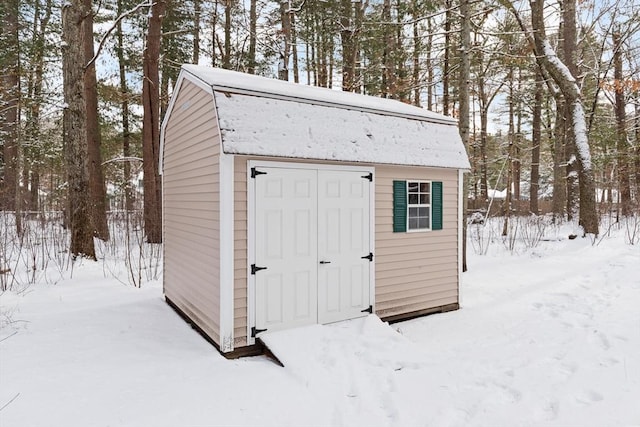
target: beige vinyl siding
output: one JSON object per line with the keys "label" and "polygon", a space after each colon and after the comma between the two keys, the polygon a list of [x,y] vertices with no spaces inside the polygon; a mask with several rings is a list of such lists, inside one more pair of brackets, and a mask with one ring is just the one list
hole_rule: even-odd
{"label": "beige vinyl siding", "polygon": [[[375,211],[376,313],[382,317],[389,317],[439,307],[458,302],[458,225],[457,221],[458,185],[458,170],[389,166],[375,166]],[[443,182],[443,230],[403,233],[393,233],[392,180],[430,180]],[[234,330],[236,347],[246,345],[247,311],[247,161],[256,157],[236,156],[234,160],[235,181],[234,186],[235,215],[234,234],[235,253],[234,258]],[[263,160],[283,161],[283,159],[268,158]],[[286,159],[293,163],[302,162],[296,159]]]}
{"label": "beige vinyl siding", "polygon": [[234,345],[237,347],[247,345],[247,290],[248,286],[247,267],[247,215],[248,211],[247,204],[247,158],[242,156],[235,156],[234,161],[234,202],[235,206],[234,217],[234,338]]}
{"label": "beige vinyl siding", "polygon": [[[389,166],[376,166],[375,180],[376,184],[376,229],[375,233],[376,247],[376,313],[382,318],[434,308],[458,302],[458,225],[457,221],[458,185],[458,170]],[[392,184],[394,180],[426,180],[443,182],[443,230],[397,233],[393,233],[393,191]]]}
{"label": "beige vinyl siding", "polygon": [[163,192],[164,215],[163,219],[164,241],[164,290],[166,297],[191,318],[194,323],[219,345],[220,299],[220,280],[219,162],[220,138],[217,128],[215,111],[211,94],[185,79],[166,127],[164,145]]}

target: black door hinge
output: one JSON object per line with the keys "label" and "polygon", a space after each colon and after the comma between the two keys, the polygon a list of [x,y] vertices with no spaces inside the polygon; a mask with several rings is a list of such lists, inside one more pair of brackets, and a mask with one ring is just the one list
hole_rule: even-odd
{"label": "black door hinge", "polygon": [[366,312],[372,314],[373,312],[373,308],[371,304],[367,309],[362,310],[360,311],[364,313]]}
{"label": "black door hinge", "polygon": [[361,259],[367,259],[371,262],[373,261],[373,257],[374,257],[373,253],[370,253],[366,256],[361,257]]}
{"label": "black door hinge", "polygon": [[259,271],[261,270],[265,270],[268,268],[266,267],[259,267],[254,264],[252,264],[251,267],[251,274],[254,275]]}
{"label": "black door hinge", "polygon": [[369,175],[361,176],[361,178],[368,179],[371,183],[373,179],[373,174],[371,173],[367,174]]}
{"label": "black door hinge", "polygon": [[254,338],[255,338],[257,334],[267,331],[267,329],[257,329],[255,326],[251,328],[251,337]]}
{"label": "black door hinge", "polygon": [[258,174],[259,175],[267,174],[267,172],[259,171],[254,167],[252,167],[251,170],[251,178],[255,178]]}

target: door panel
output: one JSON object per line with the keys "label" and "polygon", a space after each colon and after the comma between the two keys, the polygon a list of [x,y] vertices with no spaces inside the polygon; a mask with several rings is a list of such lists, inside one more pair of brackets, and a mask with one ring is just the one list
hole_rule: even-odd
{"label": "door panel", "polygon": [[273,331],[316,323],[328,323],[367,315],[361,311],[370,306],[370,260],[361,258],[370,253],[370,181],[362,177],[363,172],[265,167],[259,167],[259,171],[267,173],[255,177],[255,266],[268,268],[255,272],[256,328]]}
{"label": "door panel", "polygon": [[326,263],[318,265],[318,323],[326,323],[364,316],[363,310],[369,307],[370,301],[369,275],[370,261],[362,258],[370,253],[369,188],[370,182],[362,177],[363,172],[345,171],[318,171],[318,260]]}
{"label": "door panel", "polygon": [[261,329],[276,330],[317,323],[317,172],[313,170],[260,167],[267,174],[257,176],[255,182],[255,224],[255,266],[268,268],[256,272],[255,279],[256,311],[256,328]]}

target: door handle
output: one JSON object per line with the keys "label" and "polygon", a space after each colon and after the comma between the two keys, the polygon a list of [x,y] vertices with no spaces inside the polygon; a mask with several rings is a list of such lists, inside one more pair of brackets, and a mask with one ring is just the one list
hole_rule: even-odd
{"label": "door handle", "polygon": [[332,262],[328,261],[321,261],[318,263],[323,264],[329,264]]}

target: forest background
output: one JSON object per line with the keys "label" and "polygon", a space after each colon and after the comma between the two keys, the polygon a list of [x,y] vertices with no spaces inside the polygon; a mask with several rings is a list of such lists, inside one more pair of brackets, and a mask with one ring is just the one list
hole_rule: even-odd
{"label": "forest background", "polygon": [[[70,232],[69,253],[96,259],[93,237],[108,241],[111,233],[107,219],[120,214],[139,225],[148,243],[161,243],[161,194],[158,159],[160,125],[182,63],[197,63],[306,84],[394,99],[458,118],[472,168],[467,177],[468,211],[486,212],[498,208],[503,215],[551,213],[556,221],[578,221],[586,233],[598,235],[598,218],[605,213],[616,216],[638,216],[640,191],[640,13],[632,1],[531,0],[527,2],[454,0],[242,0],[102,0],[2,0],[0,8],[0,210],[14,214],[11,224],[20,236],[27,218],[40,218],[63,222]],[[492,200],[498,190],[502,190],[499,203]]]}

